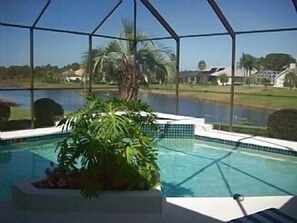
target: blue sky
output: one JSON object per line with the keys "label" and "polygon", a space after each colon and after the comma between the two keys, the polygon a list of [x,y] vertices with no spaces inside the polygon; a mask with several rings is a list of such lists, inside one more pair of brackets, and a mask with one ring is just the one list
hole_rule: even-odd
{"label": "blue sky", "polygon": [[[297,14],[293,6],[292,0],[216,0],[235,31],[266,29],[297,28]],[[87,32],[91,32],[116,3],[116,0],[90,0],[86,1],[80,0],[52,0],[52,3],[36,26]],[[206,0],[152,0],[150,1],[179,35],[219,33],[226,32]],[[88,48],[88,37],[84,36],[41,31],[35,30],[34,35],[34,65],[41,65],[51,64],[61,66],[75,62],[81,62],[82,55]],[[181,57],[180,64],[181,70],[195,70],[199,60],[205,60],[208,68],[216,66],[230,66],[231,60],[231,38],[227,35],[212,37],[188,38],[181,39]],[[297,59],[297,31],[287,32],[237,35],[236,58],[237,62],[244,51],[257,57],[264,56],[269,53],[288,53]],[[29,31],[25,29],[19,29],[0,26],[0,66],[20,65],[29,64]],[[0,0],[0,22],[14,23],[27,25],[31,25],[46,2],[43,0],[29,0],[25,1],[15,0]],[[132,18],[133,12],[133,0],[123,0],[122,4],[99,30],[96,34],[119,36],[122,18]],[[138,14],[137,23],[139,28],[154,37],[170,36],[152,15],[139,3],[137,9]],[[159,42],[175,51],[175,40],[164,40]],[[99,38],[94,38],[93,43],[94,47],[107,43],[109,39]]]}

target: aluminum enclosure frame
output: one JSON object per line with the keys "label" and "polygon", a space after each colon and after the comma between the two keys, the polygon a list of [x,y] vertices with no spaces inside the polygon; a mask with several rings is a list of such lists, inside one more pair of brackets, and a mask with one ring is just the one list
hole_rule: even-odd
{"label": "aluminum enclosure frame", "polygon": [[[116,11],[123,2],[123,0],[118,0],[118,2],[107,14],[90,33],[84,32],[74,31],[66,29],[59,29],[42,27],[38,26],[38,23],[42,17],[47,11],[47,9],[51,3],[51,0],[48,0],[31,26],[29,26],[0,22],[0,26],[12,27],[26,29],[30,31],[30,88],[14,89],[16,88],[4,89],[8,91],[21,90],[30,90],[30,96],[31,122],[31,127],[34,128],[34,90],[42,90],[42,88],[34,88],[34,31],[37,30],[64,33],[87,36],[89,44],[88,45],[89,55],[91,55],[93,38],[95,37],[99,37],[111,39],[116,39],[129,41],[133,41],[135,46],[135,51],[137,51],[137,42],[136,38],[137,22],[137,4],[141,3],[162,26],[169,34],[171,36],[165,37],[160,37],[141,40],[142,41],[157,40],[170,39],[174,39],[176,43],[176,112],[177,115],[179,112],[179,83],[180,61],[180,40],[184,38],[202,37],[221,36],[230,35],[232,43],[231,56],[231,78],[229,122],[229,131],[232,131],[233,121],[234,99],[234,86],[235,66],[236,36],[246,34],[293,31],[297,31],[297,27],[293,28],[269,29],[257,30],[235,31],[225,16],[215,0],[206,0],[226,30],[226,32],[220,33],[213,33],[193,35],[178,35],[166,20],[150,2],[149,0],[132,0],[134,5],[133,11],[134,27],[134,40],[112,36],[95,34]],[[89,63],[87,67],[87,73],[89,76],[89,82],[88,91],[92,91],[93,87],[92,85],[91,64]],[[75,89],[85,89],[83,88],[52,88],[54,89],[46,88],[48,90],[54,90],[58,89],[62,90]],[[293,5],[297,15],[297,0],[292,0]],[[101,4],[99,0],[97,4]]]}

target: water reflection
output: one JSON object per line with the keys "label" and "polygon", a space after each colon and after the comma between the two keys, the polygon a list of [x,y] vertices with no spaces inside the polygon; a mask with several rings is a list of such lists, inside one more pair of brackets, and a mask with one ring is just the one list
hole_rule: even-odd
{"label": "water reflection", "polygon": [[[213,101],[207,101],[198,99],[186,98],[179,98],[179,114],[205,118],[206,121],[211,122],[224,123],[228,123],[229,119],[229,104],[221,103]],[[263,109],[249,108],[242,106],[234,106],[234,124],[249,124],[261,126],[266,126],[269,113],[269,111]],[[149,103],[156,111],[168,113],[175,113],[176,109],[175,97],[173,96],[163,95],[141,92],[140,97],[143,100]]]}
{"label": "water reflection", "polygon": [[[225,123],[229,123],[229,105],[224,103],[188,98],[179,98],[179,115],[187,115],[197,117],[205,118],[207,122]],[[84,90],[38,90],[34,92],[35,100],[44,97],[49,97],[62,105],[65,110],[72,111],[81,107],[82,107],[85,101],[83,96]],[[234,124],[248,124],[262,126],[266,126],[269,113],[269,111],[262,109],[250,108],[242,106],[234,106]],[[174,114],[176,110],[175,96],[161,95],[151,93],[141,92],[139,98],[149,103],[155,111]],[[1,91],[0,96],[13,101],[23,106],[29,107],[29,98],[30,96],[28,91]],[[95,94],[100,97],[104,97],[107,92],[96,92]]]}

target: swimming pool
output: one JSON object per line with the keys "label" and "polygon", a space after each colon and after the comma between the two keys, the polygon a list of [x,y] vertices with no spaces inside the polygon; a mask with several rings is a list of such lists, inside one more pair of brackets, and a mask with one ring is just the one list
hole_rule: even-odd
{"label": "swimming pool", "polygon": [[[192,139],[160,139],[157,143],[159,151],[159,156],[158,160],[161,170],[162,192],[166,197],[229,197],[236,193],[242,194],[245,196],[262,196],[297,195],[297,158],[288,156],[251,150],[238,147]],[[13,144],[2,147],[0,153],[0,199],[5,200],[10,199],[10,185],[12,181],[23,179],[28,179],[39,176],[43,176],[45,168],[49,167],[50,160],[56,163],[55,145],[62,139],[53,139],[34,142]]]}

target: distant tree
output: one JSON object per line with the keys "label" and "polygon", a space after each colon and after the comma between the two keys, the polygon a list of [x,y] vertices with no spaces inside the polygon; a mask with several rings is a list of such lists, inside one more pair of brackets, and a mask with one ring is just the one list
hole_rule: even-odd
{"label": "distant tree", "polygon": [[225,83],[227,83],[229,79],[226,73],[223,73],[219,75],[218,78],[220,82],[221,82],[224,87]]}
{"label": "distant tree", "polygon": [[259,71],[263,71],[265,68],[265,58],[263,57],[259,57],[261,58],[256,58],[255,64],[254,68],[258,70]]}
{"label": "distant tree", "polygon": [[27,65],[23,66],[12,66],[8,67],[7,72],[7,77],[10,79],[28,78],[30,77],[30,67]]}
{"label": "distant tree", "polygon": [[3,81],[4,80],[8,79],[7,68],[3,66],[1,66],[0,69],[0,77]]}
{"label": "distant tree", "polygon": [[290,90],[297,85],[297,75],[293,72],[292,71],[288,73],[285,76],[285,85],[289,87]]}
{"label": "distant tree", "polygon": [[79,63],[75,62],[71,64],[69,64],[63,67],[63,69],[64,71],[69,70],[70,70],[70,69],[75,71],[80,69],[81,67],[81,65]]}
{"label": "distant tree", "polygon": [[246,77],[245,82],[245,84],[247,84],[249,88],[251,84],[252,84],[253,80],[253,78],[251,77]]}
{"label": "distant tree", "polygon": [[52,70],[46,70],[43,76],[43,82],[52,83],[59,83],[61,80],[60,74]]}
{"label": "distant tree", "polygon": [[246,65],[248,69],[248,74],[249,78],[251,76],[251,72],[256,66],[256,57],[255,57],[251,55],[247,54],[246,57]]}
{"label": "distant tree", "polygon": [[166,64],[167,70],[168,70],[167,75],[164,75],[164,72],[161,73],[161,75],[162,73],[165,79],[165,83],[168,84],[168,83],[172,84],[176,79],[176,55],[173,53],[171,53],[169,60]]}
{"label": "distant tree", "polygon": [[241,58],[240,59],[239,63],[239,67],[244,69],[244,81],[246,85],[247,83],[247,78],[251,77],[251,72],[255,67],[256,69],[256,61],[257,61],[256,57],[252,56],[253,55],[243,53]]}
{"label": "distant tree", "polygon": [[240,59],[239,64],[239,68],[244,69],[244,77],[245,79],[247,75],[247,71],[248,69],[246,65],[246,56],[244,55],[246,55],[243,51],[242,56]]}
{"label": "distant tree", "polygon": [[265,68],[269,70],[281,71],[283,70],[285,66],[287,66],[291,63],[296,63],[296,59],[294,59],[291,55],[282,53],[270,53],[272,54],[267,54],[265,58]]}
{"label": "distant tree", "polygon": [[198,70],[202,71],[205,70],[206,66],[206,62],[204,60],[200,60],[198,63]]}

